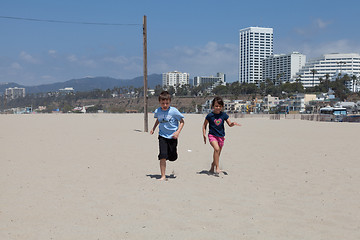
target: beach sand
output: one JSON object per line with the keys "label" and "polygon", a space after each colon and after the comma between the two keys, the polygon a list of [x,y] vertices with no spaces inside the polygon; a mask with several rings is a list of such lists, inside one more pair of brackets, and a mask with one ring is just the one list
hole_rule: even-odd
{"label": "beach sand", "polygon": [[[1,146],[0,173],[0,239],[5,240],[66,240],[175,239],[274,239],[279,240],[360,239],[360,168],[359,145],[360,123],[336,123],[305,121],[292,119],[271,120],[267,118],[231,118],[240,123],[241,127],[226,128],[226,140],[219,163],[227,174],[207,175],[212,159],[212,147],[203,143],[201,128],[205,115],[185,115],[185,125],[179,139],[178,151],[179,160],[167,164],[168,181],[158,181],[159,171],[157,130],[155,135],[143,132],[143,114],[33,114],[29,115],[0,115],[0,142]],[[153,114],[149,114],[149,130],[154,125]]]}

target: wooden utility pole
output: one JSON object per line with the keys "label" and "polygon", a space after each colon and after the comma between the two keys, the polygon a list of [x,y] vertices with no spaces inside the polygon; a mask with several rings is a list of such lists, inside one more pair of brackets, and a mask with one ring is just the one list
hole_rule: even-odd
{"label": "wooden utility pole", "polygon": [[144,64],[143,68],[144,74],[143,72],[144,78],[144,132],[148,132],[148,107],[147,88],[147,32],[146,15],[144,15],[143,18],[143,66]]}

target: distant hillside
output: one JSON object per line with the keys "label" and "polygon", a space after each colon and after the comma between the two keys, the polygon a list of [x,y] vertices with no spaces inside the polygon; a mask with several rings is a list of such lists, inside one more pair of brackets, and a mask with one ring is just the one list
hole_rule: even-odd
{"label": "distant hillside", "polygon": [[[95,77],[91,78],[89,77],[85,78],[68,80],[68,81],[49,84],[45,84],[36,86],[26,86],[20,85],[16,83],[0,83],[0,93],[3,94],[6,88],[15,87],[22,87],[26,89],[26,93],[31,93],[50,92],[57,91],[62,88],[69,87],[73,87],[77,91],[90,91],[94,89],[103,89],[101,90],[111,89],[115,87],[123,87],[132,86],[137,88],[143,86],[143,76],[128,80],[111,78],[112,77]],[[162,74],[153,74],[148,76],[148,87],[153,88],[157,85],[162,85]]]}

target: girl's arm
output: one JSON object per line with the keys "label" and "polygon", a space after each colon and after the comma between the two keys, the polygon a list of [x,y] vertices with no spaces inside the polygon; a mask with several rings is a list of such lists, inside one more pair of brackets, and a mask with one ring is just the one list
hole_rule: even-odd
{"label": "girl's arm", "polygon": [[172,137],[173,139],[177,139],[184,125],[184,121],[183,118],[181,118],[178,129],[179,130],[175,131]]}
{"label": "girl's arm", "polygon": [[241,125],[235,122],[231,122],[229,118],[226,120],[226,121],[229,127],[232,127],[236,125],[237,126],[241,126]]}
{"label": "girl's arm", "polygon": [[153,127],[150,132],[151,136],[153,134],[155,130],[159,123],[158,119],[156,119],[156,122],[155,122]]}
{"label": "girl's arm", "polygon": [[203,133],[204,144],[206,144],[206,130],[208,122],[207,118],[206,120],[205,118],[202,129]]}

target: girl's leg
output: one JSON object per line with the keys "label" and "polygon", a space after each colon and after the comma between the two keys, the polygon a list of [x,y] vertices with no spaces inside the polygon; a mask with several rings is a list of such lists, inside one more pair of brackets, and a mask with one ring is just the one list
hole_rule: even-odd
{"label": "girl's leg", "polygon": [[165,180],[166,178],[165,171],[166,173],[166,159],[160,159],[160,164],[161,178],[158,180]]}
{"label": "girl's leg", "polygon": [[219,173],[221,172],[221,170],[219,166],[219,159],[222,148],[220,147],[217,141],[212,141],[210,143],[214,150],[213,157],[213,163],[212,161],[210,172],[214,172]]}

